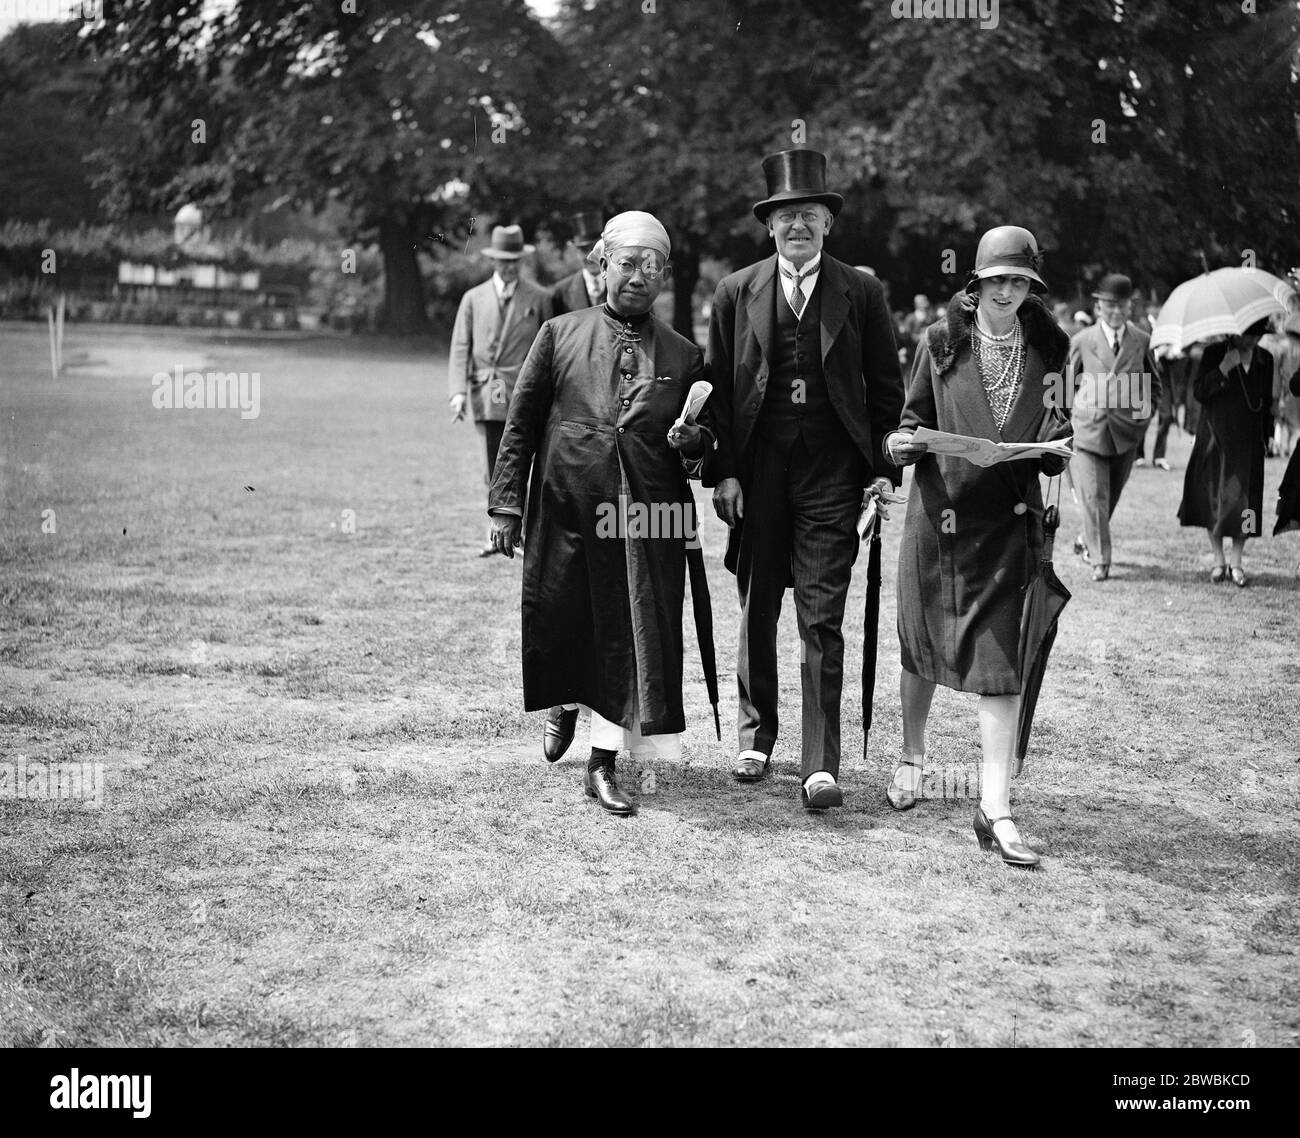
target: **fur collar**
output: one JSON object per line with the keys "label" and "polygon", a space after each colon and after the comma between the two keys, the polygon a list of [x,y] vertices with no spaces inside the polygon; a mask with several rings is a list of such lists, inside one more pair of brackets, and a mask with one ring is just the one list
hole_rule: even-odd
{"label": "fur collar", "polygon": [[[930,326],[926,332],[926,340],[937,374],[941,375],[950,370],[961,351],[969,344],[975,311],[975,298],[967,293],[958,291],[949,303],[946,319]],[[1058,326],[1043,301],[1031,293],[1021,305],[1018,313],[1029,344],[1042,355],[1048,373],[1063,373],[1069,349],[1069,338]]]}

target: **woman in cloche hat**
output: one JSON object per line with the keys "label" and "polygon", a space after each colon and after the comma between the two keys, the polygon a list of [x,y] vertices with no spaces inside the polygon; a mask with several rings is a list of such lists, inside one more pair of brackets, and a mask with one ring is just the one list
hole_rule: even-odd
{"label": "woman in cloche hat", "polygon": [[1039,296],[1047,291],[1039,272],[1040,256],[1034,235],[1022,227],[1002,225],[983,234],[969,284],[950,301],[946,319],[928,327],[920,342],[900,427],[885,440],[885,447],[898,465],[916,464],[900,551],[897,604],[902,667],[903,754],[886,796],[898,811],[916,804],[925,758],[925,729],[935,684],[979,694],[978,715],[983,757],[981,802],[973,826],[982,849],[997,848],[1006,864],[1036,866],[1040,856],[1023,843],[1010,813],[1009,791],[1020,694],[1018,649],[1023,591],[1041,552],[1043,507],[1038,475],[1060,475],[1066,460],[1053,455],[982,468],[962,458],[927,453],[925,445],[911,442],[916,427],[1009,442],[1040,442],[1071,437],[1068,414],[1044,398],[1043,376],[1063,371],[1070,342]]}

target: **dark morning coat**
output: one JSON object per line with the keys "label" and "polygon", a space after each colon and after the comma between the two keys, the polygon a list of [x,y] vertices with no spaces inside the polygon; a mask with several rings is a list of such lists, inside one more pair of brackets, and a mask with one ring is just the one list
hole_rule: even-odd
{"label": "dark morning coat", "polygon": [[[985,694],[1012,694],[1020,690],[1017,666],[1022,592],[1041,553],[1043,504],[1038,475],[1058,475],[1065,464],[1060,459],[1022,460],[981,468],[961,458],[927,454],[915,464],[899,558],[897,601],[902,664],[905,670],[951,688]],[[999,433],[971,353],[973,310],[960,293],[950,302],[947,319],[928,327],[917,358],[901,423],[902,428],[924,427],[997,441],[1024,442],[1070,438],[1071,428],[1060,398],[1045,398],[1044,376],[1063,372],[1069,341],[1040,300],[1030,295],[1018,313],[1028,341],[1024,379],[1003,431]]]}
{"label": "dark morning coat", "polygon": [[[686,533],[694,534],[694,503],[681,458],[667,443],[666,434],[682,408],[690,385],[704,375],[701,350],[654,317],[639,333],[653,364],[653,378],[621,390],[619,323],[601,305],[554,318],[543,325],[515,385],[489,495],[489,508],[526,509],[522,604],[524,709],[531,711],[571,702],[584,703],[611,721],[646,735],[683,732],[682,681]],[[632,503],[677,505],[684,532],[620,539],[601,524],[622,494]]]}
{"label": "dark morning coat", "polygon": [[1124,454],[1141,446],[1153,412],[1160,402],[1162,373],[1149,348],[1150,336],[1131,322],[1126,323],[1117,356],[1111,346],[1106,330],[1100,322],[1076,332],[1069,345],[1069,374],[1077,387],[1073,394],[1072,417],[1075,449],[1103,456]]}
{"label": "dark morning coat", "polygon": [[[902,473],[883,453],[883,438],[896,427],[903,402],[903,389],[892,320],[879,281],[823,253],[817,287],[821,295],[821,351],[831,405],[865,459],[864,485],[881,476],[900,484]],[[725,278],[716,290],[710,317],[708,355],[713,393],[708,404],[718,436],[717,447],[704,467],[704,485],[714,486],[727,477],[737,477],[746,489],[753,469],[754,433],[774,357],[777,274],[776,254]],[[729,531],[726,567],[735,573],[743,521]]]}
{"label": "dark morning coat", "polygon": [[579,270],[557,282],[552,288],[551,297],[554,316],[581,310],[592,306],[582,270]]}

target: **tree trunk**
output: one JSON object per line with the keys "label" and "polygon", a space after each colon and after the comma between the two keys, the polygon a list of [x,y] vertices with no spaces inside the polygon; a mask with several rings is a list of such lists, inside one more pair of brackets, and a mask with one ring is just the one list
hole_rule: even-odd
{"label": "tree trunk", "polygon": [[674,329],[694,342],[694,291],[699,280],[700,256],[698,248],[694,241],[686,241],[673,249]]}
{"label": "tree trunk", "polygon": [[395,218],[387,218],[379,225],[379,240],[384,266],[385,289],[382,325],[388,331],[400,334],[418,333],[428,330],[423,285],[417,259],[417,233]]}

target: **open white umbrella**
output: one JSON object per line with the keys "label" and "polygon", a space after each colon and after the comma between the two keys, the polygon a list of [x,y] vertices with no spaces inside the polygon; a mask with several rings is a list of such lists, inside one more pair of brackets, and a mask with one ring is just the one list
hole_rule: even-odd
{"label": "open white umbrella", "polygon": [[1227,267],[1208,272],[1181,284],[1175,288],[1159,312],[1152,331],[1150,345],[1154,349],[1163,345],[1182,351],[1192,344],[1218,336],[1242,334],[1258,320],[1286,311],[1287,298],[1296,291],[1288,283],[1261,269]]}

